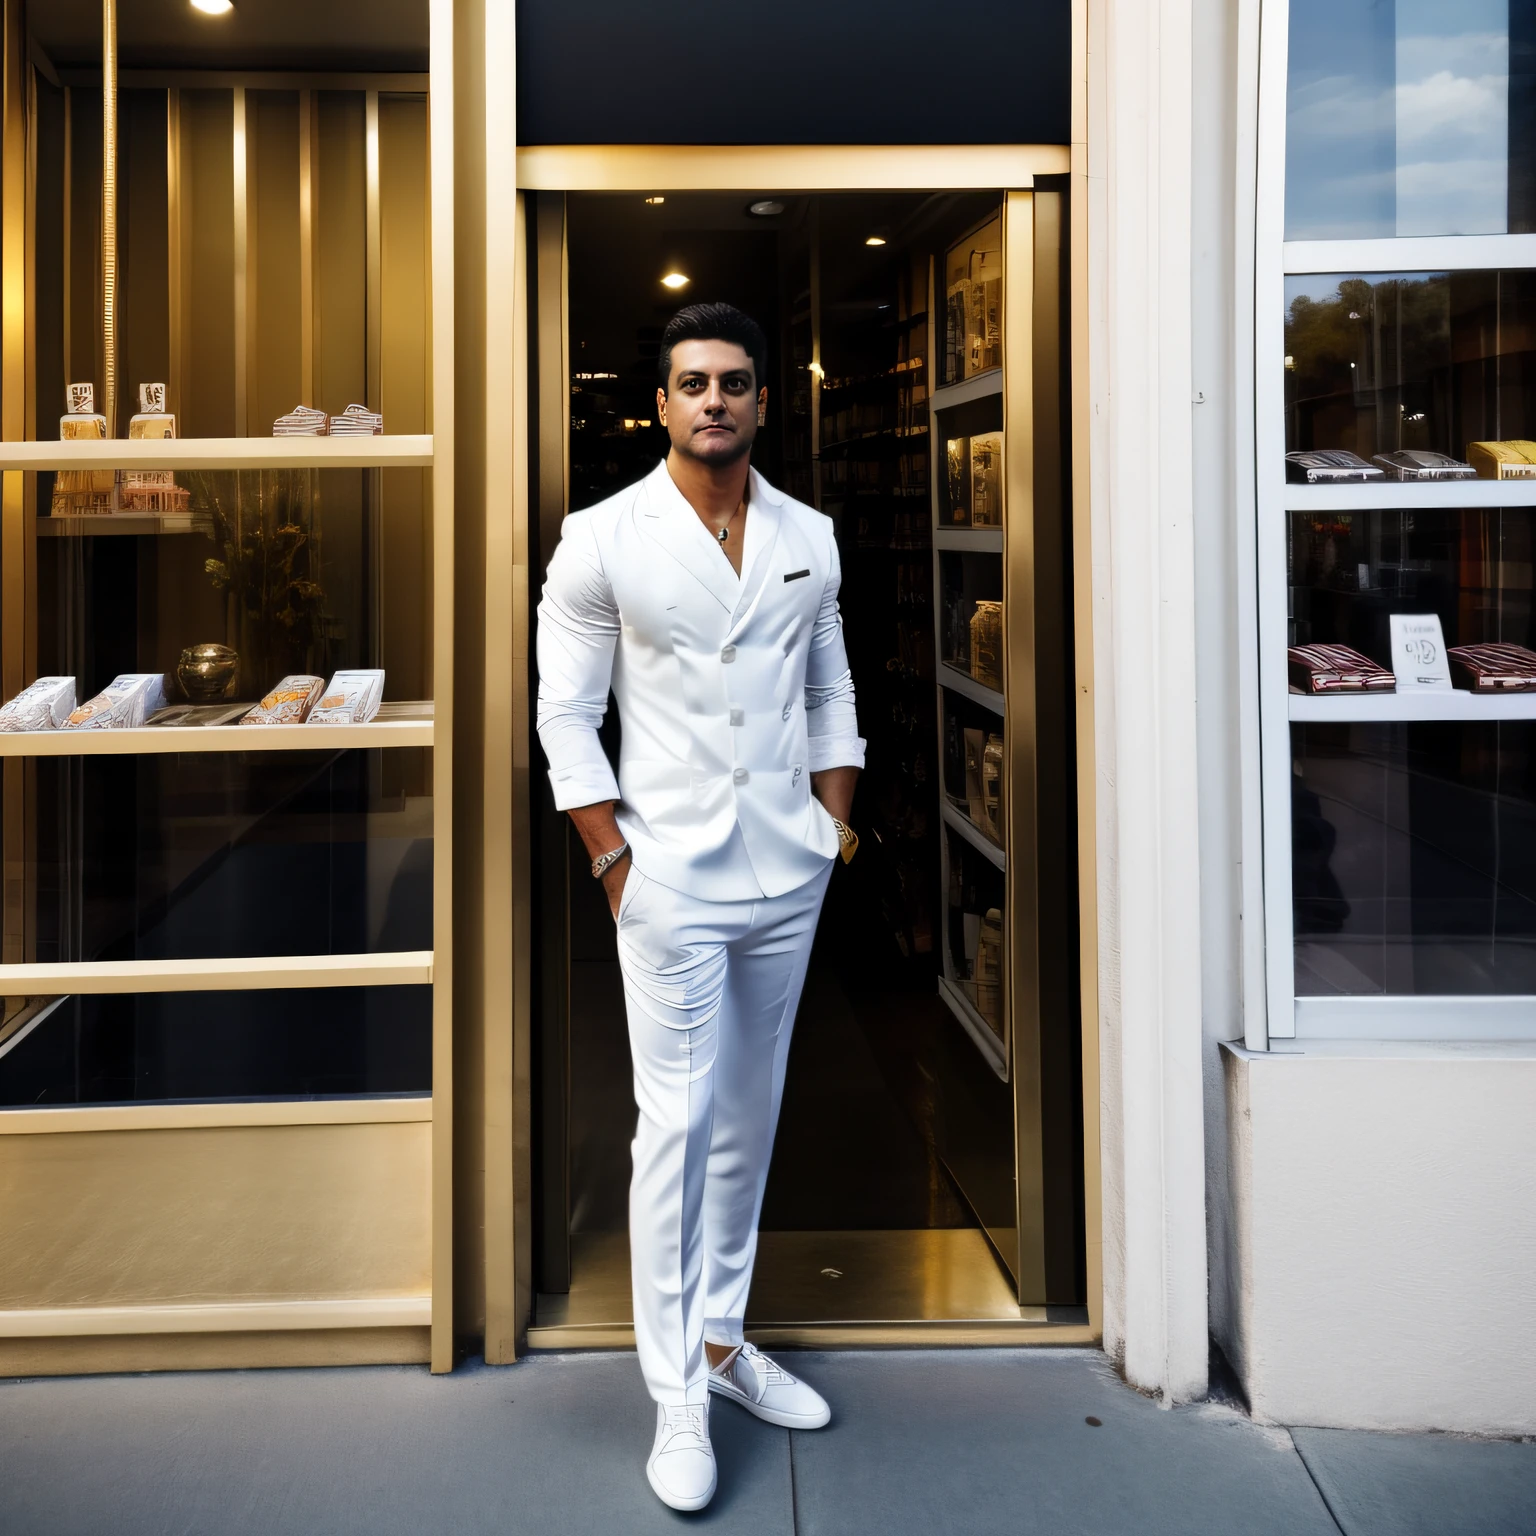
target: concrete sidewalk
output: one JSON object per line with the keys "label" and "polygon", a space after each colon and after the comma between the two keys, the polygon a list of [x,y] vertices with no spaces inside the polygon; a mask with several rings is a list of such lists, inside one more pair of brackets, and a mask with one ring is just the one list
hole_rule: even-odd
{"label": "concrete sidewalk", "polygon": [[1029,1350],[798,1353],[786,1361],[829,1396],[835,1417],[825,1431],[792,1434],[760,1424],[727,1404],[711,1414],[721,1480],[715,1503],[700,1516],[677,1516],[655,1501],[642,1472],[654,1422],[632,1355],[536,1356],[512,1368],[469,1365],[438,1379],[415,1367],[277,1371],[0,1381],[0,1531],[9,1536],[234,1536],[461,1533],[619,1536],[697,1526],[763,1536],[1026,1532],[1053,1536],[1260,1533],[1271,1536],[1515,1536],[1536,1531],[1536,1443],[1259,1427],[1231,1408],[1209,1404],[1166,1411],[1123,1386],[1096,1352]]}

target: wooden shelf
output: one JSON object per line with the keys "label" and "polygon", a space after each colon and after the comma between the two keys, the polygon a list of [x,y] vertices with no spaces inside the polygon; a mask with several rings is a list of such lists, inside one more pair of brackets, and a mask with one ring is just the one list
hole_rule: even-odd
{"label": "wooden shelf", "polygon": [[244,470],[322,468],[432,467],[434,448],[431,434],[367,437],[301,437],[187,438],[150,440],[0,442],[0,470],[40,471],[97,468],[196,470]]}
{"label": "wooden shelf", "polygon": [[963,812],[951,804],[946,797],[941,804],[941,815],[945,824],[955,830],[978,852],[1000,870],[1006,870],[1006,855],[1003,849],[999,846]]}
{"label": "wooden shelf", "polygon": [[1480,695],[1457,689],[1401,691],[1387,694],[1323,696],[1288,694],[1289,719],[1294,723],[1391,723],[1520,720],[1536,720],[1536,693],[1511,693],[1503,695]]}
{"label": "wooden shelf", "polygon": [[0,733],[0,757],[45,757],[222,752],[338,750],[369,748],[432,747],[434,739],[433,705],[429,702],[386,704],[375,721],[354,725],[241,726],[237,724],[148,726],[136,729],[60,730]]}
{"label": "wooden shelf", "polygon": [[107,536],[144,536],[155,537],[200,532],[198,522],[189,514],[162,515],[131,513],[112,514],[87,514],[37,517],[34,524],[37,536],[59,538]]}
{"label": "wooden shelf", "polygon": [[1288,483],[1283,488],[1284,506],[1288,512],[1357,512],[1425,508],[1461,509],[1468,508],[1536,507],[1536,479],[1499,481],[1478,479],[1446,482],[1399,482],[1387,480],[1336,485],[1311,485]]}
{"label": "wooden shelf", "polygon": [[429,950],[362,954],[134,961],[104,961],[0,966],[0,989],[10,996],[46,996],[92,994],[127,994],[218,990],[249,990],[431,984],[433,977],[433,952]]}
{"label": "wooden shelf", "polygon": [[941,686],[958,692],[1002,717],[1005,712],[1004,694],[983,684],[946,662],[940,662],[938,670],[938,680]]}
{"label": "wooden shelf", "polygon": [[978,1048],[992,1070],[1004,1082],[1008,1081],[1008,1066],[1003,1047],[996,1034],[966,996],[962,988],[943,975],[937,978],[939,993]]}
{"label": "wooden shelf", "polygon": [[961,526],[945,526],[934,529],[933,546],[938,549],[971,553],[983,553],[1001,555],[1003,551],[1003,532],[1001,528],[988,527],[976,528]]}
{"label": "wooden shelf", "polygon": [[961,382],[934,390],[930,398],[932,409],[936,412],[949,409],[992,396],[1001,396],[1003,389],[1003,373],[999,367]]}

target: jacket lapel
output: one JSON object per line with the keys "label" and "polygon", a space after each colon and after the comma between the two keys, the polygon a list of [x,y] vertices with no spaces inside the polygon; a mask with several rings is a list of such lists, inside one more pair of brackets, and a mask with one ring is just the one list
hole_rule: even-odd
{"label": "jacket lapel", "polygon": [[773,569],[782,511],[782,496],[755,469],[750,471],[750,493],[743,558],[743,573],[732,607],[731,631],[735,632],[745,623],[755,609]]}
{"label": "jacket lapel", "polygon": [[712,546],[712,540],[695,512],[675,486],[663,461],[647,480],[641,512],[644,526],[658,545],[701,583],[729,614],[736,608],[741,585],[723,552]]}

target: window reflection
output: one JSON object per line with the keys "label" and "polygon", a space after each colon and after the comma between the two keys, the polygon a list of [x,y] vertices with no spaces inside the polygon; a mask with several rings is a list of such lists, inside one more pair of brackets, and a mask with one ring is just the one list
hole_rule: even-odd
{"label": "window reflection", "polygon": [[1391,666],[1389,620],[1391,614],[1437,614],[1448,646],[1500,641],[1536,648],[1532,598],[1536,517],[1530,509],[1421,509],[1377,509],[1356,513],[1293,513],[1290,517],[1290,645],[1343,644],[1386,666]]}
{"label": "window reflection", "polygon": [[1536,725],[1531,722],[1292,725],[1292,837],[1296,991],[1299,996],[1528,994],[1536,992]]}
{"label": "window reflection", "polygon": [[1519,232],[1536,229],[1536,184],[1531,151],[1536,132],[1536,6],[1525,0],[1291,0],[1287,105],[1286,236],[1291,240]]}
{"label": "window reflection", "polygon": [[1536,437],[1536,272],[1483,270],[1467,272],[1292,276],[1286,284],[1285,369],[1287,449],[1342,448],[1366,457],[1401,448],[1428,448],[1464,461],[1468,443]]}

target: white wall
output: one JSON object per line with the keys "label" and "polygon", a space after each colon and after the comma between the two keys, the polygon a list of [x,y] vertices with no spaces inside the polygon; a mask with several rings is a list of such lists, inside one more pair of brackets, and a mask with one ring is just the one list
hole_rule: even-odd
{"label": "white wall", "polygon": [[1536,1433],[1536,1044],[1443,1046],[1331,1043],[1282,1054],[1223,1048],[1228,1109],[1233,1252],[1238,1298],[1229,1346],[1256,1415],[1288,1424],[1512,1434]]}

